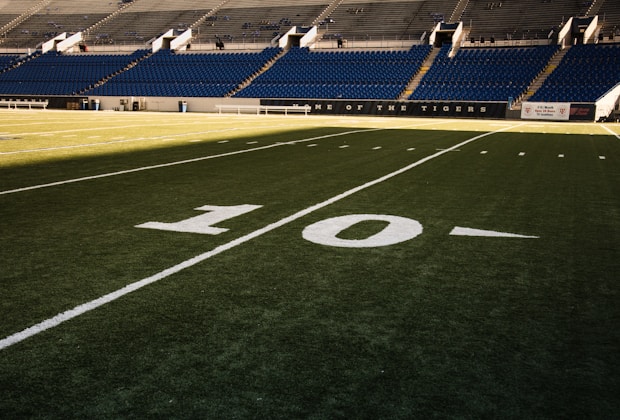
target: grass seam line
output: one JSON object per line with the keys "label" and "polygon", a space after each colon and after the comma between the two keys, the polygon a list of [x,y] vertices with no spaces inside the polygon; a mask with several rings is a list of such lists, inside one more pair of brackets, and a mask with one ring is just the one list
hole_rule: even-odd
{"label": "grass seam line", "polygon": [[484,133],[464,141],[446,149],[425,157],[399,169],[306,208],[257,230],[233,240],[162,271],[151,276],[127,285],[122,288],[91,301],[77,306],[19,332],[6,337],[0,340],[0,351],[40,333],[57,326],[66,321],[70,320],[120,298],[141,288],[161,280],[219,254],[236,247],[308,215],[314,212],[344,199],[361,191],[384,182],[445,154],[485,137],[516,127],[512,126],[498,130]]}

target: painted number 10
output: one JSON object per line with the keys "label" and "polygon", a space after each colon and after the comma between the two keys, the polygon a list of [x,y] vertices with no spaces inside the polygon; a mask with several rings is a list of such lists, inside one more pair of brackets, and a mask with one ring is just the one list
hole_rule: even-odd
{"label": "painted number 10", "polygon": [[[303,238],[311,242],[328,246],[352,248],[363,248],[387,246],[407,241],[414,238],[423,232],[422,226],[418,221],[403,217],[389,215],[355,214],[326,219],[310,225],[305,228],[302,233]],[[150,222],[138,225],[135,227],[168,231],[200,234],[217,235],[228,231],[229,229],[213,226],[229,219],[246,214],[263,206],[246,204],[234,206],[219,206],[207,205],[194,209],[206,213],[174,223]],[[388,223],[381,231],[362,239],[343,239],[338,237],[339,234],[357,224],[366,221],[380,221]]]}

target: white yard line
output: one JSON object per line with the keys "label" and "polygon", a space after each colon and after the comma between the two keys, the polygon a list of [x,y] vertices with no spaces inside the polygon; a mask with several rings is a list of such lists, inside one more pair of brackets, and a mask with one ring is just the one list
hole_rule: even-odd
{"label": "white yard line", "polygon": [[[0,350],[4,349],[47,330],[55,327],[66,321],[70,320],[120,298],[126,295],[184,270],[272,231],[293,222],[314,212],[344,199],[361,191],[382,183],[386,181],[454,150],[485,137],[517,127],[513,126],[481,134],[457,144],[449,148],[430,155],[404,167],[361,185],[295,213],[280,220],[185,261],[151,276],[130,284],[122,288],[91,301],[77,306],[72,309],[45,320],[26,329],[0,340]],[[273,147],[283,144],[293,144],[301,141],[294,141],[268,146]],[[336,135],[317,137],[320,138],[332,137]],[[337,134],[340,135],[351,134],[355,132]],[[369,130],[357,130],[357,132],[367,131]],[[309,141],[314,139],[305,139],[304,141]]]}
{"label": "white yard line", "polygon": [[315,140],[373,131],[384,130],[384,128],[378,129],[366,129],[356,130],[339,133],[331,134],[286,142],[280,142],[268,145],[248,149],[240,150],[214,155],[204,156],[185,160],[166,163],[142,167],[90,176],[25,187],[11,190],[0,191],[0,195],[5,195],[45,188],[98,179],[128,174],[138,172],[192,163],[207,160],[236,155],[258,151],[281,146],[312,141]]}
{"label": "white yard line", "polygon": [[[365,132],[418,127],[429,125],[435,125],[438,123],[428,123],[424,124],[417,124],[397,127],[379,128],[365,128],[339,133],[286,142],[281,142],[269,145],[215,155],[206,156],[179,161],[131,169],[66,180],[3,191],[0,191],[0,195],[4,195],[51,187],[92,180],[155,169],[191,163],[206,160],[252,152],[290,144],[301,143],[321,139]],[[209,131],[208,133],[218,132],[222,132],[241,129],[233,128],[235,129],[229,129]],[[129,139],[127,140],[120,140],[114,143],[121,143],[130,141],[134,141],[137,139]],[[178,136],[183,136],[192,135],[191,133],[178,134]],[[75,147],[73,146],[65,146],[58,149]],[[168,138],[173,136],[163,136],[157,138]],[[246,129],[255,129],[255,126]],[[37,151],[44,150],[39,148]],[[82,145],[78,145],[77,147],[82,147]],[[150,137],[148,140],[154,139]],[[92,146],[97,144],[89,144]],[[14,153],[8,152],[4,154]]]}
{"label": "white yard line", "polygon": [[[277,126],[272,125],[268,126],[260,127],[253,126],[238,128],[239,127],[205,131],[181,133],[162,136],[129,138],[116,138],[109,141],[98,142],[73,145],[49,147],[45,148],[29,149],[20,150],[5,152],[0,152],[0,155],[11,155],[28,153],[45,152],[60,150],[75,149],[111,145],[125,143],[149,141],[166,140],[173,138],[180,138],[188,136],[192,136],[239,131],[244,130],[255,130],[258,128],[268,128],[279,127]],[[99,138],[102,136],[90,136],[89,139]],[[34,133],[25,133],[28,135],[32,135]]]}
{"label": "white yard line", "polygon": [[606,126],[605,125],[601,125],[601,127],[620,140],[620,134],[615,133],[615,132]]}

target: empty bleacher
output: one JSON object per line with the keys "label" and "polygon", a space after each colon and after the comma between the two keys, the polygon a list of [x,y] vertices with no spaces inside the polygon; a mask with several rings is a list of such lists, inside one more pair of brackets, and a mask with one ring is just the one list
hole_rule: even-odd
{"label": "empty bleacher", "polygon": [[19,55],[9,54],[3,54],[1,55],[0,56],[0,72],[8,68],[19,59]]}
{"label": "empty bleacher", "polygon": [[267,48],[259,53],[196,53],[176,54],[168,50],[161,50],[127,71],[113,78],[106,83],[89,91],[88,95],[107,96],[152,96],[175,97],[223,97],[233,90],[242,82],[260,70],[266,62],[272,59],[280,52],[280,48]]}
{"label": "empty bleacher", "polygon": [[510,98],[516,99],[523,95],[530,84],[543,69],[559,47],[551,45],[538,47],[516,48],[512,47],[504,48],[461,48],[453,58],[449,58],[450,44],[445,44],[437,56],[432,66],[422,79],[419,85],[409,98],[413,100],[441,100],[506,101]]}
{"label": "empty bleacher", "polygon": [[0,2],[0,28],[2,28],[9,23],[20,16],[25,13],[31,8],[36,6],[41,0],[21,0],[19,1],[8,1]]}
{"label": "empty bleacher", "polygon": [[53,52],[48,53],[24,63],[18,67],[7,72],[0,73],[0,94],[21,95],[76,95],[98,81],[119,72],[130,64],[146,54],[146,51],[142,50],[129,55],[63,55]]}
{"label": "empty bleacher", "polygon": [[238,93],[235,97],[301,98],[383,99],[396,99],[404,89],[409,81],[419,69],[424,59],[430,51],[430,46],[417,46],[408,51],[358,51],[312,52],[305,48],[294,48],[276,62],[274,66],[254,80],[252,84]]}
{"label": "empty bleacher", "polygon": [[184,0],[174,0],[163,2],[148,0],[137,0],[114,17],[91,28],[87,32],[87,41],[91,44],[142,44],[172,28],[182,32],[190,27],[221,2],[221,0],[207,0],[199,2]]}
{"label": "empty bleacher", "polygon": [[[26,0],[22,2],[0,1],[0,23],[12,23],[2,39],[4,54],[0,55],[0,95],[66,95],[204,97],[346,99],[391,100],[401,98],[432,47],[418,44],[423,32],[429,34],[436,22],[450,18],[459,0],[386,0],[379,2],[352,0],[308,0],[301,4],[293,0],[174,0],[164,3],[153,0],[114,1]],[[424,76],[411,85],[409,100],[497,101],[518,100],[528,91],[532,101],[594,101],[620,81],[618,54],[620,47],[614,44],[573,46],[557,69],[550,65],[544,74],[549,75],[540,88],[531,83],[545,68],[559,46],[547,39],[551,30],[575,15],[592,12],[598,13],[602,36],[594,41],[607,42],[620,35],[620,11],[613,0],[598,0],[593,3],[575,0],[505,0],[501,2],[469,0],[462,14],[462,20],[471,32],[454,57],[448,57],[449,46],[443,47],[433,63],[424,63]],[[309,26],[317,22],[320,36],[364,41],[374,39],[411,40],[405,48],[394,43],[387,48],[357,44],[358,48],[326,49],[319,43],[317,49],[295,48],[282,56],[279,48],[262,49],[273,39],[295,26]],[[100,47],[99,52],[62,54],[54,53],[26,55],[25,51],[61,31],[73,32],[87,27],[87,44],[96,51],[99,44],[124,44],[135,54],[100,54],[111,49]],[[188,52],[163,50],[151,55],[146,42],[169,29],[184,30],[191,27],[195,36]],[[204,52],[199,43],[214,43],[216,38],[236,43],[235,52]],[[497,47],[489,42],[491,38],[539,39],[530,46]],[[249,53],[238,52],[246,42],[256,43]],[[278,58],[269,69],[264,69],[274,58]]]}
{"label": "empty bleacher", "polygon": [[556,35],[559,27],[571,17],[579,15],[582,9],[583,1],[573,0],[560,1],[556,0],[507,0],[499,1],[478,0],[470,1],[462,16],[462,20],[465,26],[470,30],[469,37],[475,39],[478,43],[482,38],[487,43],[493,38],[497,40],[538,39],[547,39],[553,29]]}
{"label": "empty bleacher", "polygon": [[408,1],[390,0],[379,2],[366,2],[354,0],[344,0],[332,13],[323,28],[326,32],[326,38],[344,38],[350,42],[357,41],[384,39],[419,39],[425,32],[429,35],[436,23],[444,20],[448,20],[458,1],[454,0],[429,1],[421,0]]}
{"label": "empty bleacher", "polygon": [[598,11],[599,21],[602,27],[600,33],[602,40],[613,40],[620,41],[620,5],[616,2],[608,0],[603,3]]}
{"label": "empty bleacher", "polygon": [[251,43],[258,42],[267,43],[277,36],[286,33],[292,26],[309,26],[329,4],[329,0],[310,0],[302,2],[287,0],[239,0],[232,2],[226,3],[218,12],[203,22],[196,30],[196,42],[201,43],[213,42],[216,37],[221,39],[224,43],[233,41],[239,43]]}
{"label": "empty bleacher", "polygon": [[6,33],[7,41],[3,43],[3,47],[23,47],[34,48],[43,41],[50,39],[64,32],[73,33],[84,30],[114,12],[120,6],[115,2],[103,1],[90,4],[87,8],[72,0],[53,0],[47,5]]}
{"label": "empty bleacher", "polygon": [[588,44],[590,45],[576,45],[571,47],[557,67],[529,100],[533,102],[594,102],[600,97],[620,82],[620,44],[600,45]]}

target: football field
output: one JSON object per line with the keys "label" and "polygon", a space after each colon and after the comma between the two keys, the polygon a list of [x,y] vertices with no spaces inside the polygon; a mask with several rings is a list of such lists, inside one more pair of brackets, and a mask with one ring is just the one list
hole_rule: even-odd
{"label": "football field", "polygon": [[228,115],[171,113],[0,110],[0,418],[349,418],[615,418],[620,411],[620,125],[432,119]]}

